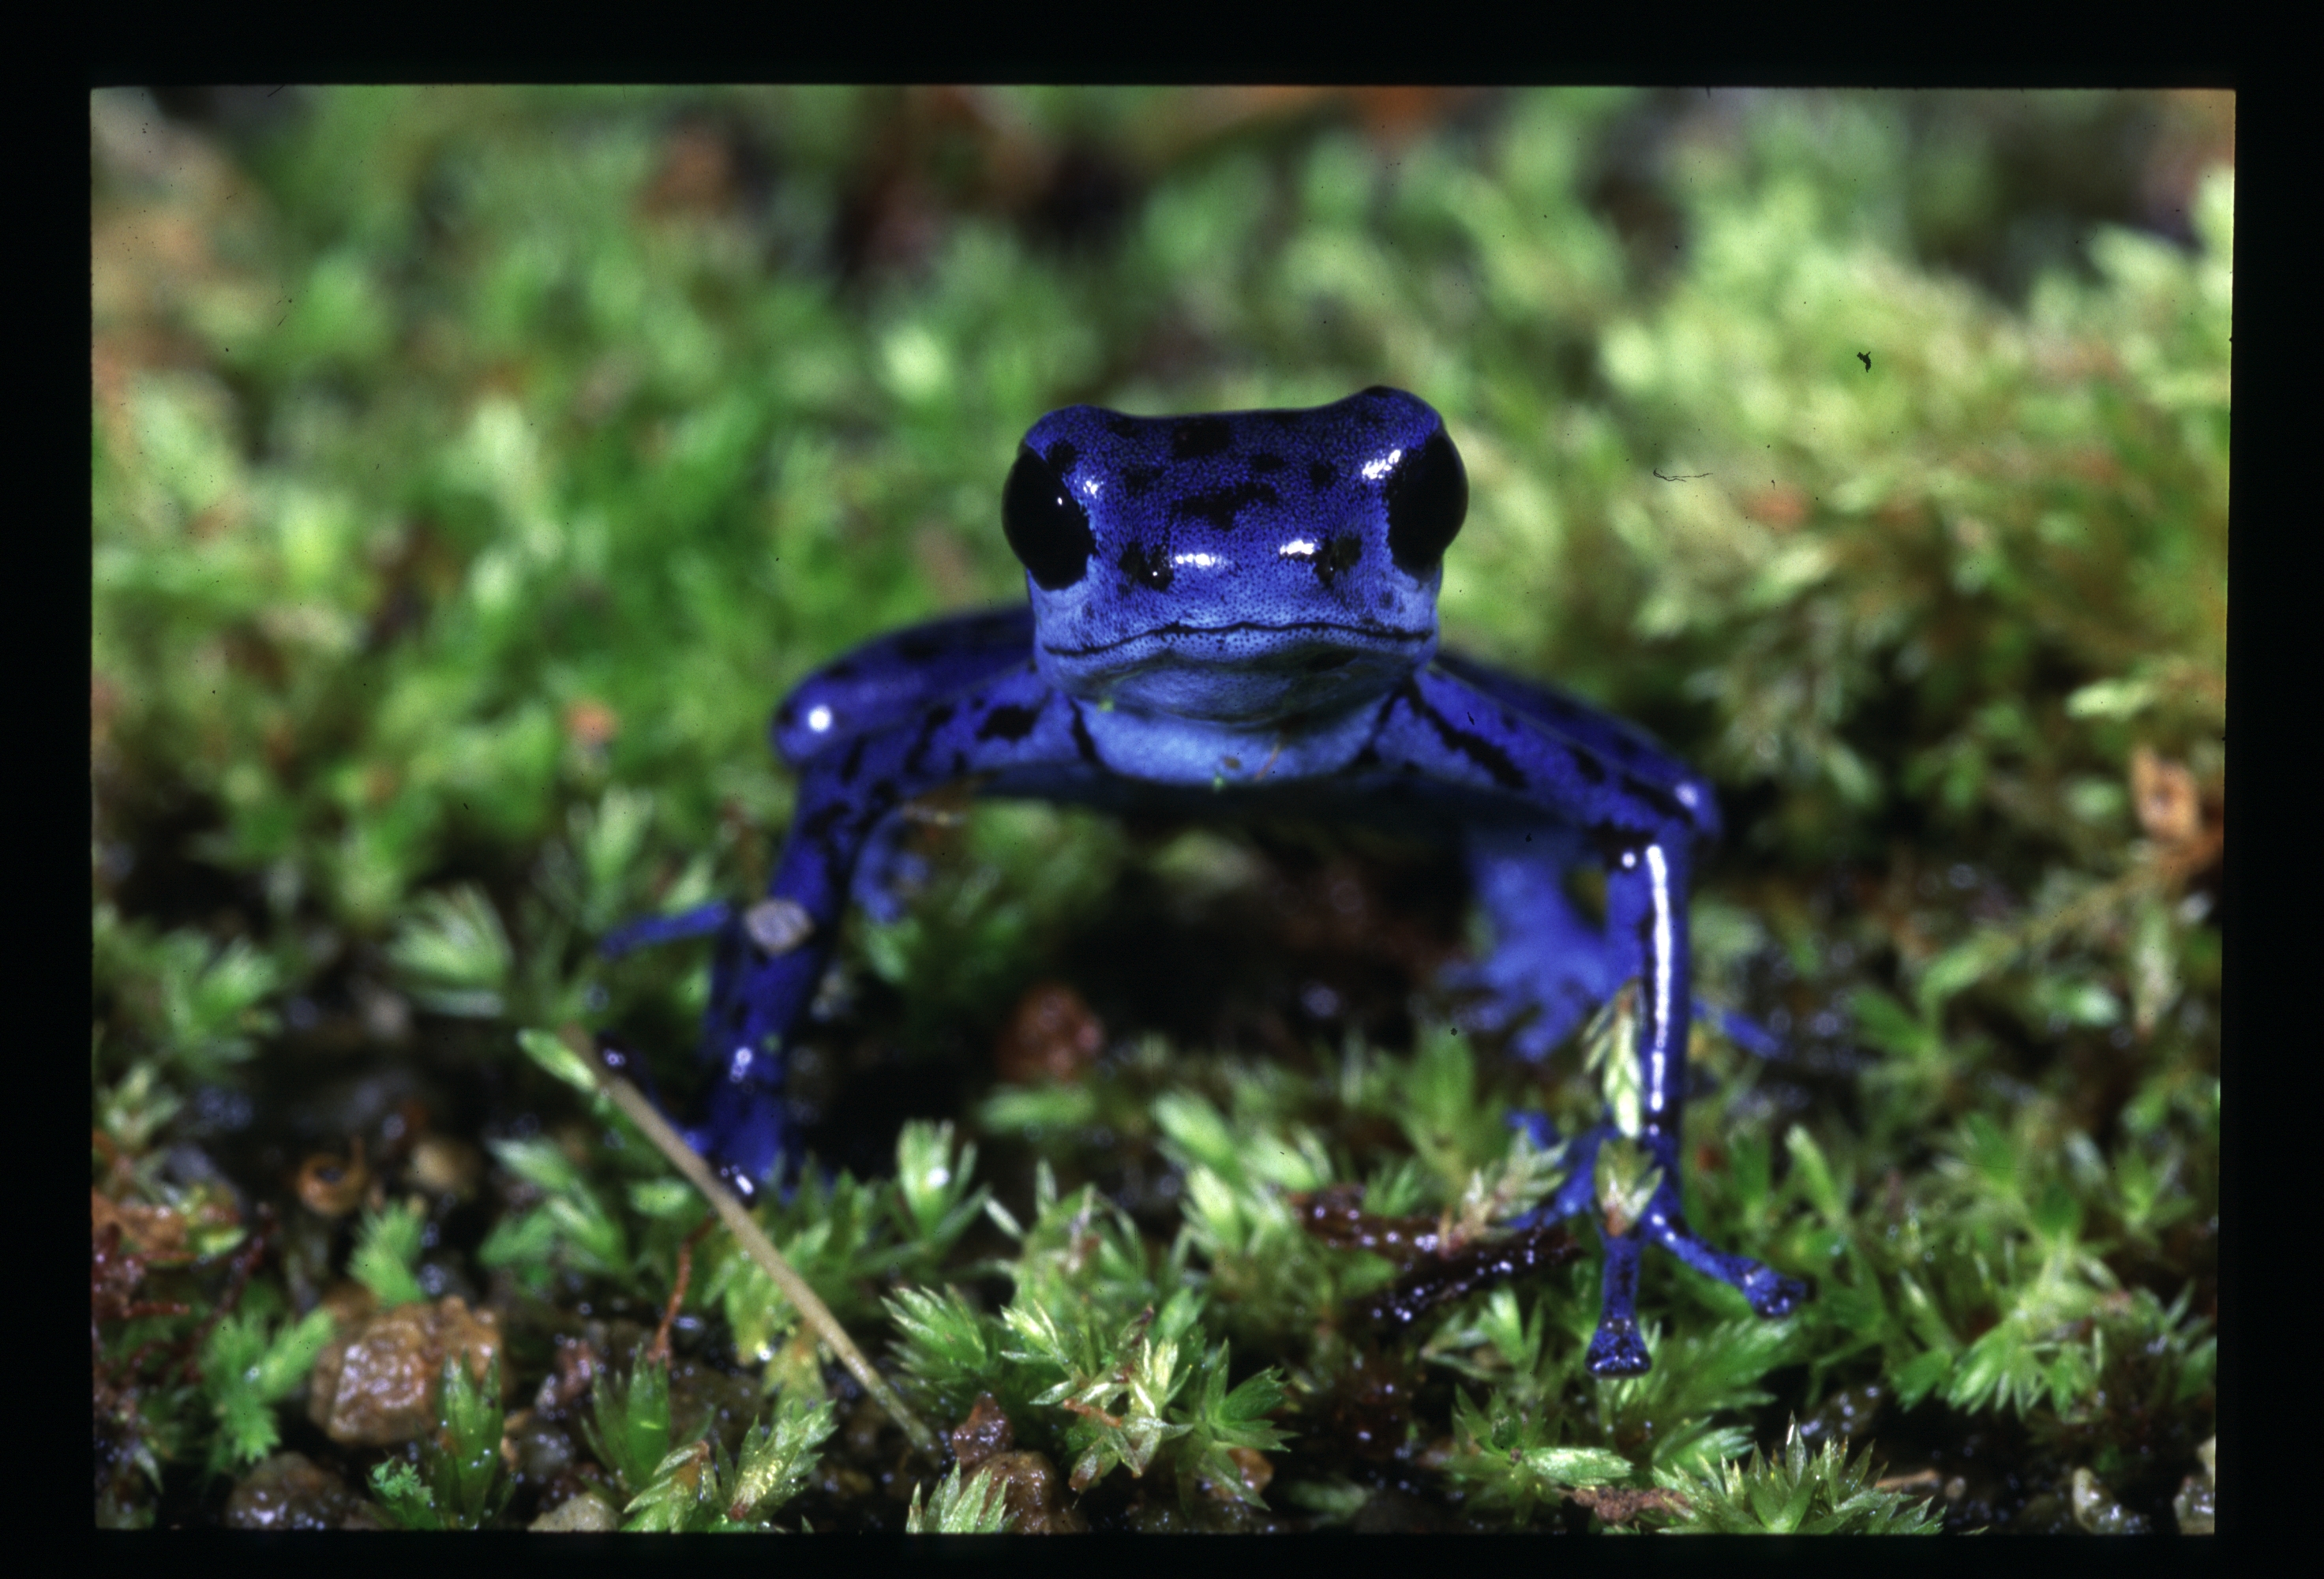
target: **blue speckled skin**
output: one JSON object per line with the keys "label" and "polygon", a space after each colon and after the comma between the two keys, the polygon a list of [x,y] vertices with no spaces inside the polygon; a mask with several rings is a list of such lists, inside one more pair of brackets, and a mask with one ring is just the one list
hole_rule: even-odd
{"label": "blue speckled skin", "polygon": [[[1743,1291],[1761,1316],[1783,1316],[1805,1297],[1803,1286],[1691,1234],[1680,1214],[1680,1124],[1690,1013],[1686,895],[1695,852],[1719,830],[1710,787],[1632,728],[1572,699],[1436,649],[1441,553],[1466,509],[1466,478],[1438,413],[1409,393],[1377,387],[1323,408],[1142,419],[1082,405],[1048,413],[1028,431],[1004,496],[1004,522],[1028,572],[1030,605],[939,621],[872,642],[806,679],[775,715],[774,747],[801,775],[795,820],[766,901],[743,913],[722,907],[628,928],[609,948],[715,929],[718,937],[703,1055],[723,1072],[690,1138],[744,1184],[765,1179],[788,1140],[782,1055],[823,974],[848,898],[891,910],[899,808],[917,796],[966,780],[982,792],[1224,817],[1269,808],[1427,829],[1461,852],[1498,944],[1457,980],[1481,994],[1467,1022],[1502,1030],[1521,1057],[1541,1058],[1626,982],[1640,982],[1635,1056],[1643,1095],[1638,1135],[1663,1176],[1646,1214],[1607,1242],[1601,1317],[1587,1362],[1600,1376],[1649,1369],[1635,1312],[1639,1251],[1649,1241]],[[1596,1214],[1592,1165],[1612,1114],[1571,1143],[1569,1179],[1542,1215]],[[1602,863],[1608,897],[1602,924],[1576,910],[1561,880],[1579,862]]]}

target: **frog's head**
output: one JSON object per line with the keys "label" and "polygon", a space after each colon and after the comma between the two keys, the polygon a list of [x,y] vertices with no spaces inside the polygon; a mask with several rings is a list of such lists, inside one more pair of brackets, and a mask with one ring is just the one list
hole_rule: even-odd
{"label": "frog's head", "polygon": [[1046,680],[1069,694],[1147,711],[1254,725],[1337,708],[1381,693],[1434,655],[1442,554],[1462,523],[1468,498],[1464,467],[1441,418],[1426,402],[1401,391],[1378,386],[1324,407],[1141,419],[1084,405],[1047,414],[1028,432],[1004,490],[1003,524],[1012,549],[1026,566],[1037,626],[1036,660]]}

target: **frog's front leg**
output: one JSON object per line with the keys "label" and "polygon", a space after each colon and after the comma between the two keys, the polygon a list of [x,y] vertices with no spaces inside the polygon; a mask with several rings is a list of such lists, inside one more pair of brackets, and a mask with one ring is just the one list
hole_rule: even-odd
{"label": "frog's front leg", "polygon": [[1077,703],[1049,688],[1027,663],[965,694],[922,705],[807,761],[790,830],[765,900],[724,919],[720,930],[701,1055],[715,1073],[701,1125],[687,1136],[742,1187],[766,1178],[793,1139],[784,1096],[786,1052],[831,956],[856,867],[875,831],[908,800],[946,784],[984,774],[1086,761],[1089,736]]}
{"label": "frog's front leg", "polygon": [[[1761,1316],[1787,1315],[1805,1296],[1805,1287],[1744,1257],[1716,1251],[1686,1227],[1680,1202],[1681,1129],[1691,1009],[1686,906],[1693,846],[1700,829],[1699,787],[1646,773],[1574,734],[1563,733],[1439,669],[1429,669],[1398,688],[1382,706],[1355,770],[1420,775],[1527,808],[1581,832],[1605,864],[1607,894],[1602,959],[1636,961],[1634,1103],[1625,1101],[1598,1128],[1575,1139],[1566,1157],[1572,1172],[1544,1215],[1599,1214],[1607,1247],[1600,1318],[1587,1360],[1594,1375],[1637,1374],[1650,1367],[1636,1316],[1637,1257],[1645,1242],[1658,1243],[1689,1265],[1740,1288]],[[1609,1222],[1598,1209],[1594,1177],[1600,1150],[1618,1138],[1640,1149],[1660,1178],[1634,1222]]]}
{"label": "frog's front leg", "polygon": [[1033,623],[1030,607],[1021,605],[948,616],[869,641],[806,676],[779,704],[771,721],[770,738],[777,755],[797,769],[862,735],[908,722],[931,704],[959,694],[1027,660],[1032,652]]}

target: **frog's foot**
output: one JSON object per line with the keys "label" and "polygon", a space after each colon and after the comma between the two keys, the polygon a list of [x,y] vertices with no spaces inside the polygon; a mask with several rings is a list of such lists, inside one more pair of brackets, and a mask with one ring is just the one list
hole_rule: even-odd
{"label": "frog's foot", "polygon": [[721,1178],[747,1204],[763,1189],[782,1184],[786,1173],[783,1139],[789,1134],[792,1122],[784,1093],[763,1083],[723,1079],[706,1095],[703,1122],[682,1130],[686,1142],[710,1161]]}
{"label": "frog's foot", "polygon": [[1466,837],[1465,854],[1473,898],[1490,920],[1495,945],[1484,959],[1448,968],[1443,979],[1452,989],[1479,995],[1460,1011],[1463,1026],[1487,1031],[1510,1030],[1509,1050],[1533,1062],[1545,1058],[1626,980],[1637,973],[1634,948],[1627,948],[1579,907],[1565,887],[1565,873],[1588,859],[1580,834],[1560,826],[1491,826],[1471,828]]}
{"label": "frog's foot", "polygon": [[1651,1361],[1635,1314],[1642,1242],[1635,1233],[1618,1236],[1603,1235],[1606,1256],[1601,1282],[1601,1309],[1600,1321],[1587,1352],[1586,1367],[1594,1377],[1617,1377],[1644,1374],[1651,1369]]}
{"label": "frog's foot", "polygon": [[1509,1052],[1535,1063],[1547,1058],[1613,993],[1624,978],[1601,931],[1582,921],[1562,903],[1536,906],[1523,925],[1512,921],[1506,903],[1495,910],[1499,943],[1484,959],[1448,965],[1441,978],[1446,988],[1471,998],[1457,1011],[1461,1025],[1475,1031],[1508,1032]]}
{"label": "frog's foot", "polygon": [[1457,1009],[1456,1020],[1466,1030],[1507,1034],[1508,1051],[1533,1063],[1546,1059],[1603,1000],[1596,983],[1570,969],[1571,958],[1531,957],[1531,951],[1503,948],[1483,961],[1449,965],[1439,978],[1446,988],[1469,999]]}
{"label": "frog's foot", "polygon": [[[1532,1219],[1535,1223],[1583,1214],[1598,1218],[1607,1257],[1602,1278],[1600,1319],[1586,1357],[1589,1371],[1601,1377],[1643,1374],[1652,1367],[1636,1317],[1639,1254],[1646,1242],[1656,1243],[1692,1269],[1740,1289],[1757,1315],[1772,1319],[1790,1314],[1809,1297],[1808,1286],[1745,1257],[1717,1250],[1688,1229],[1680,1208],[1674,1151],[1667,1141],[1653,1145],[1664,1175],[1643,1215],[1621,1233],[1611,1233],[1597,1205],[1595,1178],[1598,1147],[1617,1131],[1603,1124],[1574,1138],[1566,1155],[1567,1177],[1554,1197]],[[1538,1143],[1555,1143],[1555,1131],[1541,1114],[1512,1114],[1512,1124],[1528,1130]]]}
{"label": "frog's foot", "polygon": [[[780,1177],[780,1153],[759,1159],[751,1144],[753,1138],[770,1131],[780,1133],[786,1119],[779,1093],[757,1089],[714,1093],[707,1103],[707,1119],[699,1124],[687,1122],[661,1095],[646,1060],[610,1041],[602,1041],[599,1049],[608,1067],[632,1081],[690,1149],[711,1162],[715,1171],[747,1203],[770,1179]],[[742,1162],[726,1160],[729,1157],[742,1157]]]}
{"label": "frog's foot", "polygon": [[852,900],[871,919],[884,925],[899,921],[907,914],[906,897],[926,884],[931,873],[927,861],[908,845],[910,823],[899,811],[885,817],[874,826],[859,858],[851,884]]}

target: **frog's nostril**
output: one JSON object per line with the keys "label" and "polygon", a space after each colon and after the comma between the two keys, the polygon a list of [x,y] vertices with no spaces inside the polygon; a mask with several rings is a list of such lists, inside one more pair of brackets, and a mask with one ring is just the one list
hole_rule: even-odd
{"label": "frog's nostril", "polygon": [[1167,591],[1170,586],[1175,572],[1171,557],[1163,549],[1133,543],[1124,548],[1116,563],[1123,574],[1133,581],[1157,591]]}
{"label": "frog's nostril", "polygon": [[1363,544],[1361,537],[1354,532],[1344,532],[1330,540],[1310,561],[1323,585],[1329,589],[1338,576],[1357,565],[1362,557]]}

